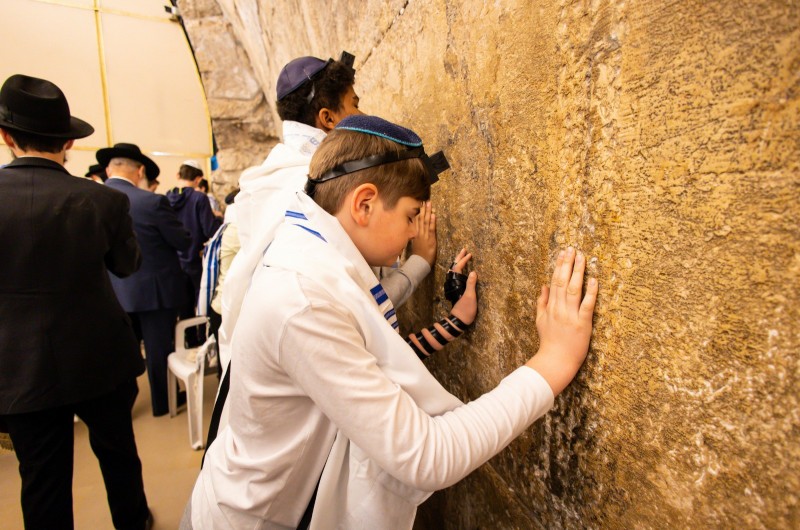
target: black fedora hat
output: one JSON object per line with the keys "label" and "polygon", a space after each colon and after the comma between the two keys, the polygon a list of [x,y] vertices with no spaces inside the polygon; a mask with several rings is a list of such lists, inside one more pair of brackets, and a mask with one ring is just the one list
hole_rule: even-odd
{"label": "black fedora hat", "polygon": [[113,158],[127,158],[144,164],[146,169],[146,176],[148,180],[154,180],[159,175],[160,171],[159,167],[149,158],[143,154],[137,145],[128,143],[117,143],[112,147],[104,148],[97,151],[96,156],[97,162],[106,167]]}
{"label": "black fedora hat", "polygon": [[84,176],[87,177],[97,174],[101,172],[105,172],[105,168],[103,165],[99,164],[92,164],[88,169]]}
{"label": "black fedora hat", "polygon": [[8,78],[0,89],[0,128],[48,137],[69,139],[84,138],[94,133],[94,128],[86,122],[70,115],[69,105],[65,96],[58,86],[49,81],[16,73]]}

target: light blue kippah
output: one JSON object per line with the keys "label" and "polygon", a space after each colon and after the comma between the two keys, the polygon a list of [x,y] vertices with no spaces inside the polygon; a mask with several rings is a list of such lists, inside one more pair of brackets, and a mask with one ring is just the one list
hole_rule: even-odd
{"label": "light blue kippah", "polygon": [[411,130],[395,124],[376,116],[362,115],[352,115],[346,117],[337,124],[335,128],[349,130],[381,137],[408,147],[419,147],[423,145],[421,138]]}

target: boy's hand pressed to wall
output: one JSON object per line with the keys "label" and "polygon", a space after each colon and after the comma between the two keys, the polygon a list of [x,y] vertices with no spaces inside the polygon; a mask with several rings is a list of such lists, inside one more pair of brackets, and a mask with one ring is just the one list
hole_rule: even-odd
{"label": "boy's hand pressed to wall", "polygon": [[586,357],[592,330],[592,319],[598,291],[598,282],[593,278],[589,279],[585,295],[581,297],[586,261],[585,255],[571,247],[559,253],[550,287],[544,286],[537,302],[536,324],[540,340],[539,351],[525,364],[537,371],[550,385],[554,395],[558,395],[574,377]]}
{"label": "boy's hand pressed to wall", "polygon": [[431,202],[427,201],[423,203],[420,213],[416,217],[414,221],[417,225],[417,236],[411,240],[411,253],[418,255],[427,261],[432,268],[436,258],[437,245],[436,230],[436,216],[432,209]]}
{"label": "boy's hand pressed to wall", "polygon": [[[468,275],[466,289],[460,299],[454,305],[450,314],[452,314],[468,325],[474,322],[477,312],[477,296],[476,292],[477,278],[477,273],[473,271]],[[472,256],[465,248],[460,251],[455,260],[451,270],[462,273]]]}

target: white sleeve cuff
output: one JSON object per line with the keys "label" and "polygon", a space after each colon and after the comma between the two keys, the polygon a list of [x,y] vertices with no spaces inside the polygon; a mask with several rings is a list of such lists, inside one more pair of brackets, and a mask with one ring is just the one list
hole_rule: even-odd
{"label": "white sleeve cuff", "polygon": [[509,387],[524,403],[527,409],[529,421],[533,422],[548,412],[552,407],[554,403],[554,395],[550,386],[544,378],[535,370],[527,366],[523,365],[510,374],[502,380],[499,386]]}

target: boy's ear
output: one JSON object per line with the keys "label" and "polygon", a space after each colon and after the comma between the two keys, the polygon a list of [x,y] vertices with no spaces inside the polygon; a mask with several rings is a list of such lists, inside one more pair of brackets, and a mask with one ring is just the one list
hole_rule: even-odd
{"label": "boy's ear", "polygon": [[16,148],[16,146],[13,140],[13,139],[8,132],[4,129],[0,129],[0,135],[5,143],[9,148]]}
{"label": "boy's ear", "polygon": [[354,221],[358,226],[363,227],[368,225],[378,199],[378,191],[376,186],[371,183],[366,183],[360,185],[353,190],[350,201],[350,212]]}
{"label": "boy's ear", "polygon": [[330,109],[326,108],[323,108],[319,110],[317,117],[317,128],[321,129],[326,132],[333,130],[337,124],[336,117]]}

